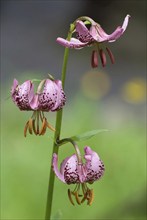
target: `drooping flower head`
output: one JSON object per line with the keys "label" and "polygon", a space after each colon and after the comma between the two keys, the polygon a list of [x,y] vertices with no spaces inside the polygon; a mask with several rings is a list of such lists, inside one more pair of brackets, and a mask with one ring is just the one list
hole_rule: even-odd
{"label": "drooping flower head", "polygon": [[[75,25],[75,30],[77,34],[76,37],[72,37],[70,41],[67,40],[60,37],[57,38],[57,42],[63,46],[70,48],[79,49],[81,49],[87,46],[90,46],[95,45],[96,49],[93,50],[91,58],[91,64],[93,68],[98,66],[98,55],[99,53],[103,68],[106,64],[106,56],[103,49],[100,47],[102,47],[102,43],[107,42],[111,43],[115,41],[122,36],[126,29],[129,21],[130,15],[127,15],[124,20],[122,26],[118,26],[115,31],[111,34],[110,35],[105,32],[100,25],[90,18],[88,17],[82,17],[76,20]],[[114,63],[114,57],[111,51],[107,46],[106,49],[112,63]],[[90,28],[89,29],[86,25],[87,20],[90,24]]]}
{"label": "drooping flower head", "polygon": [[[87,200],[88,205],[91,205],[93,200],[93,190],[88,188],[87,183],[92,183],[100,179],[104,172],[104,165],[102,161],[100,159],[97,153],[93,151],[90,147],[86,146],[84,149],[85,153],[84,157],[86,161],[86,163],[79,163],[78,158],[76,154],[73,154],[72,156],[65,158],[61,164],[60,168],[60,172],[58,169],[58,156],[54,153],[52,163],[53,169],[57,177],[63,182],[67,184],[76,184],[76,186],[73,192],[72,193],[69,189],[68,191],[68,195],[71,202],[74,206],[74,203],[71,195],[74,195],[78,204],[80,204]],[[82,191],[83,196],[81,200],[80,199],[81,195],[82,196],[80,191]]]}
{"label": "drooping flower head", "polygon": [[[61,109],[65,104],[66,99],[65,94],[62,88],[62,83],[60,80],[56,80],[46,79],[41,81],[39,85],[36,94],[34,91],[34,85],[31,80],[27,80],[27,81],[20,85],[19,85],[17,80],[15,79],[14,78],[13,85],[11,91],[11,96],[13,101],[18,107],[21,111],[33,111],[33,115],[32,116],[27,122],[25,126],[24,133],[25,137],[28,129],[30,134],[34,133],[33,132],[37,135],[43,135],[45,132],[47,127],[51,129],[51,130],[55,130],[54,129],[47,121],[47,120],[44,115],[44,112],[55,111],[57,111]],[[40,120],[42,125],[40,130],[40,125],[39,118]]]}

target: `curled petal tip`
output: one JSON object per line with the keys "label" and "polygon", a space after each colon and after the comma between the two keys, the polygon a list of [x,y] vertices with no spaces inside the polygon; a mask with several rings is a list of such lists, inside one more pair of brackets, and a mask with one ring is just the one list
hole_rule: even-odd
{"label": "curled petal tip", "polygon": [[127,14],[125,18],[122,26],[123,32],[125,31],[128,25],[129,20],[131,16],[128,14],[128,16]]}

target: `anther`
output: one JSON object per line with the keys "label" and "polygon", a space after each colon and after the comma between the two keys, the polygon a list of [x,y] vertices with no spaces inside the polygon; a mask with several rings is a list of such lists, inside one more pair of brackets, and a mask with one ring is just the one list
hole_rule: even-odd
{"label": "anther", "polygon": [[29,122],[28,120],[24,128],[24,135],[26,138],[27,131],[29,126]]}
{"label": "anther", "polygon": [[87,193],[85,193],[83,199],[82,198],[81,203],[83,203],[87,198]]}
{"label": "anther", "polygon": [[116,63],[115,62],[114,56],[110,49],[106,47],[106,49],[110,58],[112,64]]}
{"label": "anther", "polygon": [[46,120],[47,119],[43,118],[42,126],[40,131],[39,134],[40,135],[42,135],[44,131],[44,130],[46,127]]}
{"label": "anther", "polygon": [[91,64],[92,68],[94,68],[98,67],[98,52],[95,50],[93,50],[91,58]]}
{"label": "anther", "polygon": [[79,198],[79,196],[77,190],[74,194],[77,202],[80,206],[81,204],[81,202]]}
{"label": "anther", "polygon": [[103,50],[101,48],[99,52],[102,64],[103,68],[104,67],[106,66],[106,56]]}
{"label": "anther", "polygon": [[35,126],[35,119],[33,119],[32,123],[32,127],[35,134],[36,136],[37,134],[37,132]]}
{"label": "anther", "polygon": [[75,205],[72,199],[71,192],[69,188],[68,190],[68,196],[70,201],[72,205]]}
{"label": "anther", "polygon": [[47,121],[47,126],[50,130],[55,131],[55,129],[56,128],[52,127],[52,124],[51,126]]}
{"label": "anther", "polygon": [[90,197],[88,201],[88,205],[91,205],[94,199],[94,192],[92,188],[89,192]]}
{"label": "anther", "polygon": [[41,134],[42,135],[44,135],[46,131],[47,125],[47,119],[45,117],[45,125]]}
{"label": "anther", "polygon": [[29,133],[32,134],[32,130],[33,126],[32,123],[32,119],[29,119]]}

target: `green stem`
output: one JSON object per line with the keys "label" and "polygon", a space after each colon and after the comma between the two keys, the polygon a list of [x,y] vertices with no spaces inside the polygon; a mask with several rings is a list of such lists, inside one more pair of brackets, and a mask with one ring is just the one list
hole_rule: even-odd
{"label": "green stem", "polygon": [[[53,197],[54,187],[55,175],[52,169],[52,167],[51,165],[50,171],[50,175],[49,180],[47,200],[46,209],[46,213],[45,220],[50,220],[51,218],[51,213]],[[53,151],[52,156],[54,153],[58,154],[59,148],[57,144],[56,144],[58,139],[59,141],[60,137],[61,129],[62,119],[63,109],[62,109],[58,111],[56,115],[56,121],[55,132],[53,146]],[[69,48],[65,48],[63,63],[62,70],[62,75],[61,77],[63,89],[64,89],[66,74],[67,64],[69,52]],[[70,40],[72,35],[73,27],[73,25],[70,25],[70,29],[67,38],[67,40]]]}

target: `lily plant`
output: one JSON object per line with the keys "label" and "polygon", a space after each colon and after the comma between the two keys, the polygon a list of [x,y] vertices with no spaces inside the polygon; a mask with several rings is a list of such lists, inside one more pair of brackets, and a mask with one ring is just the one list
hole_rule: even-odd
{"label": "lily plant", "polygon": [[[37,80],[39,83],[35,92],[34,86],[35,80],[26,80],[23,84],[19,85],[18,81],[14,78],[11,94],[12,99],[16,106],[22,111],[33,111],[32,115],[26,123],[24,130],[25,138],[28,130],[30,134],[40,135],[44,135],[47,128],[48,128],[55,132],[54,134],[52,158],[52,164],[50,168],[50,173],[47,197],[45,220],[51,219],[51,214],[55,179],[55,175],[65,184],[70,185],[74,184],[75,186],[73,191],[68,188],[68,196],[71,203],[74,205],[73,195],[78,205],[81,205],[85,200],[89,206],[93,203],[94,195],[93,189],[89,189],[88,185],[98,181],[103,176],[105,169],[102,161],[96,151],[87,146],[84,147],[84,156],[83,158],[81,152],[76,142],[88,139],[99,133],[108,130],[100,129],[94,130],[85,132],[85,133],[61,139],[61,131],[63,108],[66,102],[66,98],[64,90],[68,57],[70,48],[77,49],[81,49],[88,46],[96,47],[92,50],[91,63],[92,68],[98,67],[98,54],[100,57],[103,68],[106,64],[106,56],[103,48],[104,43],[110,43],[115,41],[123,35],[128,25],[130,15],[127,15],[124,20],[122,26],[117,27],[115,31],[110,35],[105,32],[100,25],[92,19],[86,16],[79,17],[74,22],[70,24],[68,35],[66,39],[60,37],[56,38],[58,43],[65,47],[62,70],[61,80],[55,80],[51,77],[41,80]],[[74,148],[75,154],[65,158],[61,164],[59,171],[58,166],[58,153],[61,145],[71,143]],[[44,114],[50,112],[56,112],[56,119],[55,128],[52,127],[47,120]],[[110,49],[106,46],[106,50],[112,63],[114,63],[114,57]]]}

